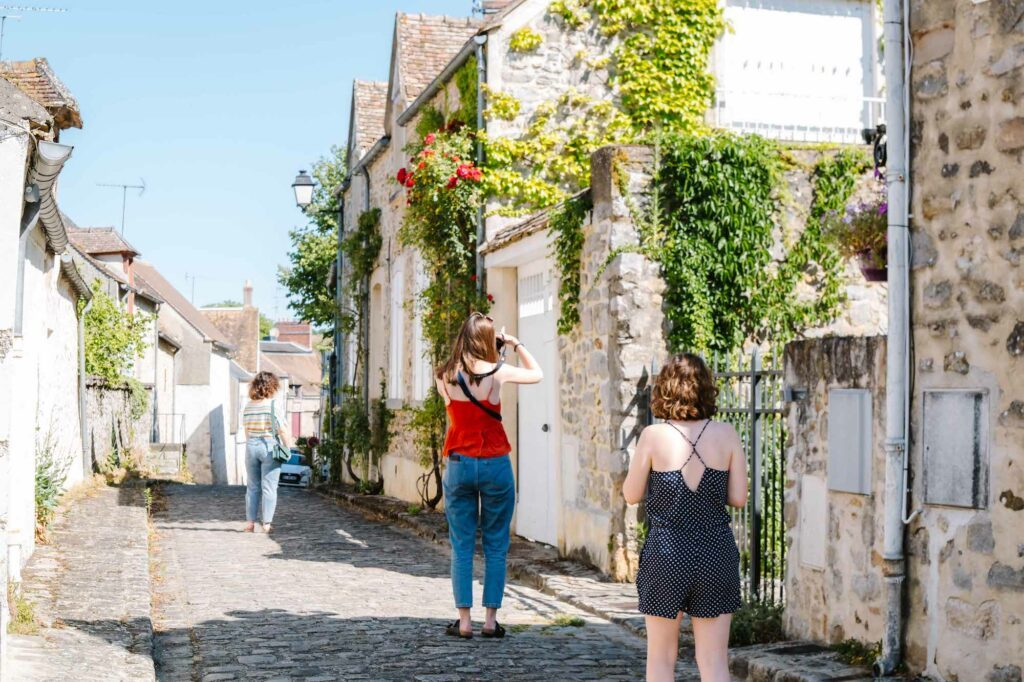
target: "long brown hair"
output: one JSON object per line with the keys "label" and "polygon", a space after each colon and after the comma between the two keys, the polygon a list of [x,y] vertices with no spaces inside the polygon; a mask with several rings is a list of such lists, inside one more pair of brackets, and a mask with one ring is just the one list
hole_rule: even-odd
{"label": "long brown hair", "polygon": [[[450,356],[437,370],[437,377],[450,384],[456,383],[456,375],[460,368],[469,368],[469,363],[473,360],[480,360],[495,363],[499,360],[496,342],[496,335],[492,318],[478,312],[473,312],[463,324],[454,342]],[[479,384],[480,380],[470,375],[469,380],[472,384]]]}

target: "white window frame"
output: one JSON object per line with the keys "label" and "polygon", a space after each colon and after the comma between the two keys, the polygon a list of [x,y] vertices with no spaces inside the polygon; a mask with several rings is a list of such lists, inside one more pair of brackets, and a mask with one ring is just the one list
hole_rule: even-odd
{"label": "white window frame", "polygon": [[425,400],[433,381],[433,370],[429,358],[425,357],[426,349],[426,342],[423,327],[423,315],[420,305],[421,295],[429,283],[425,267],[421,258],[417,255],[415,262],[415,287],[413,308],[415,319],[414,354],[413,361],[414,380],[413,399],[417,401]]}
{"label": "white window frame", "polygon": [[390,307],[389,324],[389,355],[387,385],[387,398],[395,400],[403,400],[404,386],[403,376],[405,309],[403,297],[404,291],[404,274],[400,265],[396,265],[392,272],[389,302]]}

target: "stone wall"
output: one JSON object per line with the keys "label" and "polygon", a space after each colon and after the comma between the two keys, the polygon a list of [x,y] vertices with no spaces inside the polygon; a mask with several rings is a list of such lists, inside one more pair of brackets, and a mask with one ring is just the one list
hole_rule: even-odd
{"label": "stone wall", "polygon": [[665,287],[656,265],[638,253],[622,253],[605,265],[609,254],[616,249],[637,243],[639,237],[627,199],[621,195],[615,173],[628,173],[627,185],[635,197],[643,194],[649,183],[653,153],[646,147],[606,147],[593,156],[592,183],[593,214],[591,222],[586,226],[581,273],[580,325],[568,335],[559,338],[562,420],[562,499],[564,551],[582,558],[622,581],[635,575],[637,558],[635,538],[636,508],[627,506],[620,491],[641,426],[635,396],[648,383],[651,361],[664,357],[662,294]]}
{"label": "stone wall", "polygon": [[[142,463],[142,458],[148,453],[152,418],[151,412],[148,408],[140,420],[132,419],[129,392],[126,388],[111,388],[100,382],[91,380],[87,383],[86,402],[86,442],[93,467],[101,466],[111,458],[112,453],[117,452],[123,462],[129,456],[138,464]],[[152,396],[152,390],[147,388],[150,400]]]}
{"label": "stone wall", "polygon": [[[807,391],[805,396],[786,405],[785,493],[784,500],[786,556],[785,589],[786,598],[785,629],[790,637],[836,643],[850,638],[869,643],[880,640],[884,611],[880,565],[883,534],[885,407],[885,337],[837,337],[788,343],[785,350],[785,385]],[[829,490],[828,451],[830,404],[830,389],[868,389],[872,411],[870,495]]]}
{"label": "stone wall", "polygon": [[1024,90],[1024,3],[1008,0],[912,2],[911,31],[913,37],[911,186],[912,190],[914,387],[911,460],[914,506],[924,503],[925,454],[923,444],[928,436],[922,426],[922,391],[933,389],[981,389],[987,399],[987,415],[981,416],[988,447],[980,465],[987,468],[988,485],[982,490],[983,503],[979,509],[927,505],[911,529],[908,568],[910,594],[906,648],[907,663],[939,679],[1020,680],[1024,637],[1024,354],[1024,279],[1020,263],[1024,248],[1024,197],[1020,192],[1024,126],[1020,105]]}

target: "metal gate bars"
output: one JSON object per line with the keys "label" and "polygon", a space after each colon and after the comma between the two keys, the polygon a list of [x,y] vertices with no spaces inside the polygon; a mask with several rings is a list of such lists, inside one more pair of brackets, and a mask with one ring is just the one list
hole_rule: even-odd
{"label": "metal gate bars", "polygon": [[[754,348],[751,352],[712,356],[709,360],[719,390],[717,418],[733,425],[741,438],[747,459],[750,491],[746,508],[732,511],[733,527],[740,553],[744,600],[782,605],[785,562],[785,529],[783,513],[783,501],[785,477],[783,372],[781,353]],[[658,368],[652,363],[650,384],[641,387],[638,397],[641,424],[653,423],[649,397]]]}

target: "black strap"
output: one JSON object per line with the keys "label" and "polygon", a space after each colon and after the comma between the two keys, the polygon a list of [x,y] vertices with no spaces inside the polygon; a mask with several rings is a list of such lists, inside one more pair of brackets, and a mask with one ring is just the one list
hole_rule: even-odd
{"label": "black strap", "polygon": [[685,468],[692,456],[696,455],[698,459],[705,468],[708,468],[696,448],[698,442],[706,429],[710,423],[710,418],[705,423],[695,440],[691,441],[676,425],[669,421],[667,423],[680,434],[683,438],[691,447],[691,453],[684,462],[680,469]]}
{"label": "black strap", "polygon": [[458,371],[456,377],[458,384],[467,397],[469,401],[475,405],[497,421],[502,421],[502,417],[500,413],[486,406],[473,395],[461,371]]}
{"label": "black strap", "polygon": [[503,352],[494,368],[487,372],[480,374],[467,370],[467,373],[478,382],[483,379],[493,375],[498,371],[499,371],[505,362],[504,352]]}

